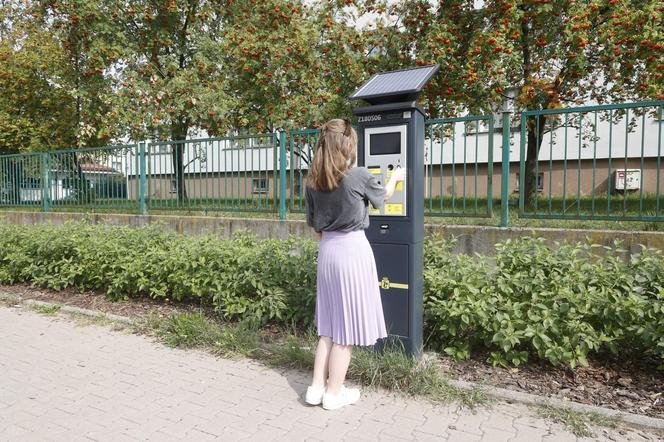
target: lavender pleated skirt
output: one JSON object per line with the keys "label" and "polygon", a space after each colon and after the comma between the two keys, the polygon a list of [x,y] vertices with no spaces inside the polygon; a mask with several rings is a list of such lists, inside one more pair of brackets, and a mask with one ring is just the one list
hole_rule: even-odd
{"label": "lavender pleated skirt", "polygon": [[372,346],[379,339],[387,336],[381,300],[375,261],[373,252],[363,230],[361,230],[352,232],[323,232],[318,256],[317,281],[316,323],[318,330],[318,335],[330,337],[335,344],[345,345]]}

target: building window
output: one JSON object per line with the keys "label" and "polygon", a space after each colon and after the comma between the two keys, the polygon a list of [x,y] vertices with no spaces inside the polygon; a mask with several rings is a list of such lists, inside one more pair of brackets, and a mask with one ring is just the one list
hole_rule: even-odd
{"label": "building window", "polygon": [[154,144],[155,145],[152,145],[154,154],[171,154],[172,152],[172,146],[169,144]]}
{"label": "building window", "polygon": [[[543,192],[543,187],[544,177],[543,172],[539,172],[537,176],[537,192]],[[516,175],[516,181],[515,192],[519,192],[520,190],[520,175],[518,172]]]}
{"label": "building window", "polygon": [[267,178],[254,178],[253,181],[253,193],[256,194],[265,194],[269,192],[269,183]]}
{"label": "building window", "polygon": [[174,178],[173,177],[170,181],[170,193],[172,194],[176,194],[177,192],[177,180]]}

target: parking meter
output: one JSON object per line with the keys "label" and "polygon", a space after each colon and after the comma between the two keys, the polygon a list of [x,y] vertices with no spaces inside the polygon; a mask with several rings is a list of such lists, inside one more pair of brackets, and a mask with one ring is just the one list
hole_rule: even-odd
{"label": "parking meter", "polygon": [[399,340],[409,355],[418,357],[422,350],[423,322],[424,159],[425,114],[416,100],[425,84],[439,69],[438,64],[424,67],[376,74],[365,83],[349,98],[353,100],[363,100],[370,105],[353,109],[358,119],[358,165],[367,167],[381,185],[387,184],[393,171],[400,167],[406,169],[406,180],[398,183],[393,196],[378,210],[370,208],[370,226],[365,233],[372,247],[376,262],[383,309],[389,338]]}

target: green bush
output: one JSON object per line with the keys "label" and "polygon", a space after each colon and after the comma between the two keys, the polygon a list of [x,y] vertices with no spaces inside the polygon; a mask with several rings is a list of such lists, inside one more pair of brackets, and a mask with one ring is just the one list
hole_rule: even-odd
{"label": "green bush", "polygon": [[92,226],[82,223],[68,223],[63,226],[38,226],[32,227],[0,226],[0,284],[27,282],[56,290],[72,287],[82,290],[99,290],[116,300],[142,296],[177,301],[196,301],[213,306],[226,318],[243,320],[255,326],[271,321],[306,325],[312,322],[315,299],[315,277],[316,245],[311,241],[292,239],[286,241],[272,240],[260,241],[251,235],[241,234],[229,241],[211,237],[188,237],[165,231],[158,226],[137,229],[128,227]]}
{"label": "green bush", "polygon": [[649,354],[664,359],[664,259],[660,251],[645,248],[626,261],[622,256],[625,252],[615,247],[602,254],[593,253],[593,246],[581,244],[564,244],[551,248],[546,246],[543,239],[527,238],[497,244],[497,254],[493,259],[451,254],[451,242],[436,237],[425,245],[425,319],[428,345],[458,358],[467,358],[474,349],[490,349],[490,360],[495,364],[523,364],[532,355],[558,365],[585,365],[589,354],[607,351],[616,354],[639,356]]}
{"label": "green bush", "polygon": [[[548,248],[542,239],[526,238],[498,244],[495,258],[452,253],[453,242],[434,237],[425,243],[425,331],[427,346],[459,358],[468,358],[474,352],[488,350],[492,363],[519,365],[534,357],[559,365],[587,364],[588,355],[606,352],[637,357],[648,355],[664,360],[664,258],[659,251],[647,248],[629,257],[616,246],[599,254],[592,246],[581,244],[563,244]],[[94,226],[79,222],[56,226],[18,226],[0,225],[0,284],[29,283],[57,290],[72,287],[82,290],[103,291],[114,300],[135,297],[194,302],[212,306],[226,319],[240,321],[253,328],[268,323],[306,326],[311,324],[314,312],[317,245],[314,241],[292,238],[288,240],[260,240],[250,234],[241,234],[228,241],[213,237],[189,237],[166,231],[159,226],[141,228]]]}

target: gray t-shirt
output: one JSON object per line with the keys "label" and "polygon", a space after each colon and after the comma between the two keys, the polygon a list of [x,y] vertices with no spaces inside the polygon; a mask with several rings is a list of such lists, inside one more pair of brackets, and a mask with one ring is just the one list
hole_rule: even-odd
{"label": "gray t-shirt", "polygon": [[307,223],[317,231],[340,231],[347,232],[366,229],[369,225],[368,203],[370,202],[375,208],[380,208],[384,202],[385,190],[365,167],[354,167],[349,170],[339,183],[338,187],[334,190],[329,192],[319,191],[307,186],[305,191],[307,212]]}

